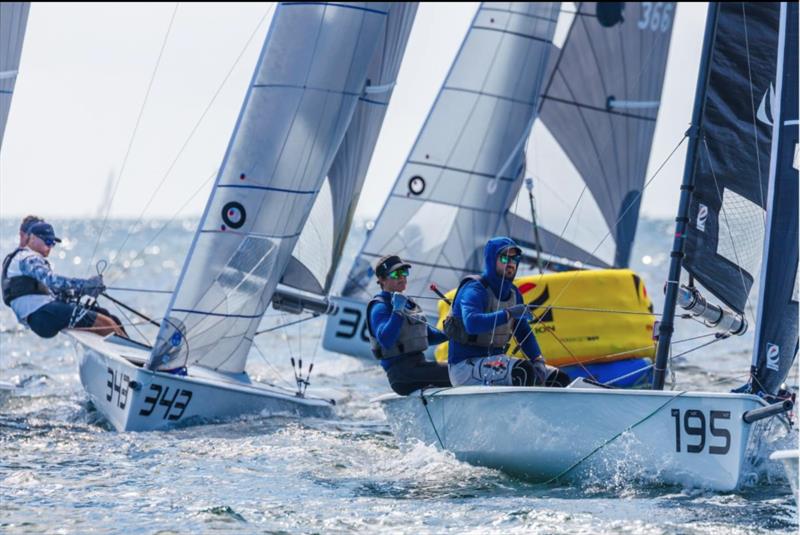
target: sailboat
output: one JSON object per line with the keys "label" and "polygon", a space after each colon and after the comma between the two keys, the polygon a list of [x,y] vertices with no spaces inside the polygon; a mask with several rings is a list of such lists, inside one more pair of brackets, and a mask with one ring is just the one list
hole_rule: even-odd
{"label": "sailboat", "polygon": [[[12,99],[17,77],[29,10],[30,2],[2,2],[0,6],[0,56],[0,150],[2,150],[2,144],[6,126],[10,111]],[[0,381],[0,406],[11,396],[14,390],[14,385],[4,381]]]}
{"label": "sailboat", "polygon": [[[373,360],[366,334],[366,305],[376,290],[373,265],[384,254],[397,254],[413,266],[406,293],[418,301],[433,323],[442,322],[449,309],[428,289],[433,284],[446,291],[457,286],[462,277],[482,272],[482,249],[491,236],[508,235],[521,245],[532,266],[546,267],[550,272],[516,279],[525,301],[538,305],[533,326],[548,363],[562,367],[573,376],[588,375],[604,382],[627,374],[620,384],[630,386],[645,378],[653,352],[651,303],[641,278],[628,267],[662,89],[672,29],[675,3],[662,3],[655,8],[637,4],[578,3],[562,46],[552,44],[558,22],[569,15],[556,3],[484,3],[479,7],[443,85],[384,206],[348,274],[341,296],[334,299],[338,310],[326,323],[323,346],[329,350]],[[547,188],[573,190],[582,203],[582,223],[592,227],[566,233],[570,205],[561,211],[547,210],[537,220],[531,194],[522,187],[532,160],[548,160],[551,154],[538,155],[536,142],[541,130],[552,137],[575,173],[536,177],[539,200],[554,205],[556,200]],[[610,238],[596,248],[599,236],[594,229],[607,229]],[[445,361],[447,350],[444,344],[436,350],[437,360]],[[530,159],[525,146],[536,153]]]}
{"label": "sailboat", "polygon": [[[251,413],[328,417],[333,411],[331,400],[252,381],[244,368],[260,322],[268,307],[290,307],[298,299],[324,303],[324,272],[297,253],[310,217],[327,193],[327,214],[334,214],[329,226],[337,237],[346,235],[352,213],[385,112],[416,11],[416,4],[386,3],[281,3],[277,8],[226,153],[155,341],[150,344],[113,336],[103,338],[87,332],[71,331],[80,349],[79,362],[80,379],[91,401],[118,431],[162,429]],[[339,256],[332,240],[327,249],[317,249],[314,258],[335,267]]]}
{"label": "sailboat", "polygon": [[[575,482],[593,474],[617,473],[622,465],[626,474],[648,481],[728,491],[740,487],[763,459],[765,435],[778,424],[793,406],[792,398],[781,386],[796,357],[798,340],[798,162],[797,158],[798,44],[798,12],[796,3],[710,3],[686,159],[657,352],[652,390],[605,389],[578,379],[567,388],[465,387],[426,390],[408,397],[385,395],[378,400],[400,442],[420,440],[454,453],[461,460],[510,472],[541,482]],[[762,261],[756,332],[750,381],[735,392],[663,390],[669,360],[674,311],[679,304],[718,331],[720,343],[742,330],[744,309],[755,278],[757,260]],[[721,302],[703,295],[696,282]],[[688,283],[681,287],[681,272],[686,271]]]}

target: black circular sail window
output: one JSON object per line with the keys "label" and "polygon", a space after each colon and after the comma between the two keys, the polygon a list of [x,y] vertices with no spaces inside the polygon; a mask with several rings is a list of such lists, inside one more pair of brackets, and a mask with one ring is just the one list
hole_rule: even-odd
{"label": "black circular sail window", "polygon": [[408,186],[409,192],[414,195],[419,195],[423,193],[425,189],[426,185],[425,180],[421,176],[417,175],[409,179]]}
{"label": "black circular sail window", "polygon": [[606,27],[612,27],[620,23],[624,22],[623,12],[625,3],[615,2],[597,2],[596,15],[601,26]]}
{"label": "black circular sail window", "polygon": [[222,219],[226,225],[233,229],[238,229],[244,225],[246,218],[246,212],[244,207],[240,202],[232,201],[225,204],[222,209]]}

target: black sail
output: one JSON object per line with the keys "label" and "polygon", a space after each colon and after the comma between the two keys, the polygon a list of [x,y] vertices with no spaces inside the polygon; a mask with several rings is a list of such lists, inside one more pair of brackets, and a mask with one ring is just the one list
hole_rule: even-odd
{"label": "black sail", "polygon": [[798,73],[798,3],[788,3],[782,5],[780,43],[778,67],[779,74],[776,86],[776,99],[772,106],[773,140],[770,174],[769,211],[764,261],[762,269],[760,299],[754,353],[755,372],[751,386],[753,391],[771,395],[775,395],[789,372],[796,355],[798,340],[798,195],[798,131],[798,87],[800,80]]}
{"label": "black sail", "polygon": [[707,84],[698,134],[699,140],[693,167],[695,186],[690,204],[683,267],[719,299],[738,312],[743,313],[754,278],[760,266],[763,248],[772,130],[767,110],[775,78],[780,12],[779,3],[720,3],[714,32]]}
{"label": "black sail", "polygon": [[645,180],[661,95],[676,6],[671,2],[619,3],[602,2],[577,3],[577,11],[562,50],[556,55],[542,99],[540,117],[582,177],[592,194],[616,243],[614,266],[627,267],[637,225],[642,189]]}

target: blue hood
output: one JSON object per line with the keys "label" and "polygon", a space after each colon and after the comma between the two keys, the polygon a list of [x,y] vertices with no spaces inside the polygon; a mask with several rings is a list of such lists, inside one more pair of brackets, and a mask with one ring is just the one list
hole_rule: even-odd
{"label": "blue hood", "polygon": [[[495,266],[497,257],[499,252],[510,247],[515,247],[521,250],[517,244],[511,239],[507,237],[494,237],[489,240],[484,249],[484,270],[482,274],[483,278],[487,280],[495,295],[502,300],[508,299],[514,281],[504,281],[503,277],[497,274]],[[502,295],[499,294],[502,287]]]}

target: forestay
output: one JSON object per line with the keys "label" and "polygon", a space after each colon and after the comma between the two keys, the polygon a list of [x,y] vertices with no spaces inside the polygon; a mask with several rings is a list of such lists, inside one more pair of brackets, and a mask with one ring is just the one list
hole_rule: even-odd
{"label": "forestay", "polygon": [[[463,43],[374,228],[357,258],[343,290],[343,295],[366,301],[371,297],[371,266],[379,256],[389,253],[398,254],[415,267],[407,291],[411,295],[425,294],[431,281],[445,288],[455,287],[462,275],[481,271],[482,246],[502,223],[509,205],[519,189],[524,167],[523,145],[535,115],[559,10],[559,3],[483,3],[478,10]],[[435,301],[423,303],[429,314],[435,314]]]}
{"label": "forestay", "polygon": [[360,97],[355,113],[330,170],[322,191],[316,200],[307,224],[302,232],[289,265],[281,282],[293,287],[313,294],[326,295],[330,289],[348,234],[354,213],[392,93],[416,13],[418,3],[391,3],[385,29],[368,71],[366,93]]}
{"label": "forestay", "polygon": [[683,266],[701,284],[738,313],[743,313],[755,275],[760,267],[765,224],[772,129],[768,113],[776,72],[779,11],[779,3],[720,3],[709,64],[709,71],[699,129],[691,134],[699,136],[693,167],[694,189],[690,205]]}
{"label": "forestay", "polygon": [[368,70],[384,32],[388,5],[384,3],[281,3],[276,12],[223,162],[147,366],[170,368],[192,363],[235,374],[243,370],[254,333],[268,305],[323,182],[344,137],[366,85]]}
{"label": "forestay", "polygon": [[[615,244],[614,255],[604,260],[616,267],[627,267],[638,221],[639,210],[659,107],[676,6],[674,2],[614,3],[583,2],[576,5],[576,12],[562,49],[555,52],[541,102],[540,118],[567,156],[590,191]],[[566,249],[562,248],[550,253],[570,257]],[[577,243],[593,251],[597,243]]]}
{"label": "forestay", "polygon": [[798,340],[798,200],[800,193],[798,189],[798,84],[800,84],[798,46],[798,4],[791,2],[781,4],[781,26],[777,68],[778,74],[771,102],[771,113],[768,118],[772,123],[773,136],[769,170],[769,187],[767,233],[761,274],[760,295],[753,363],[756,370],[751,386],[753,393],[775,395],[788,374],[796,356]]}
{"label": "forestay", "polygon": [[1,2],[0,7],[0,147],[1,149],[5,129],[9,114],[18,71],[30,5],[30,2]]}

